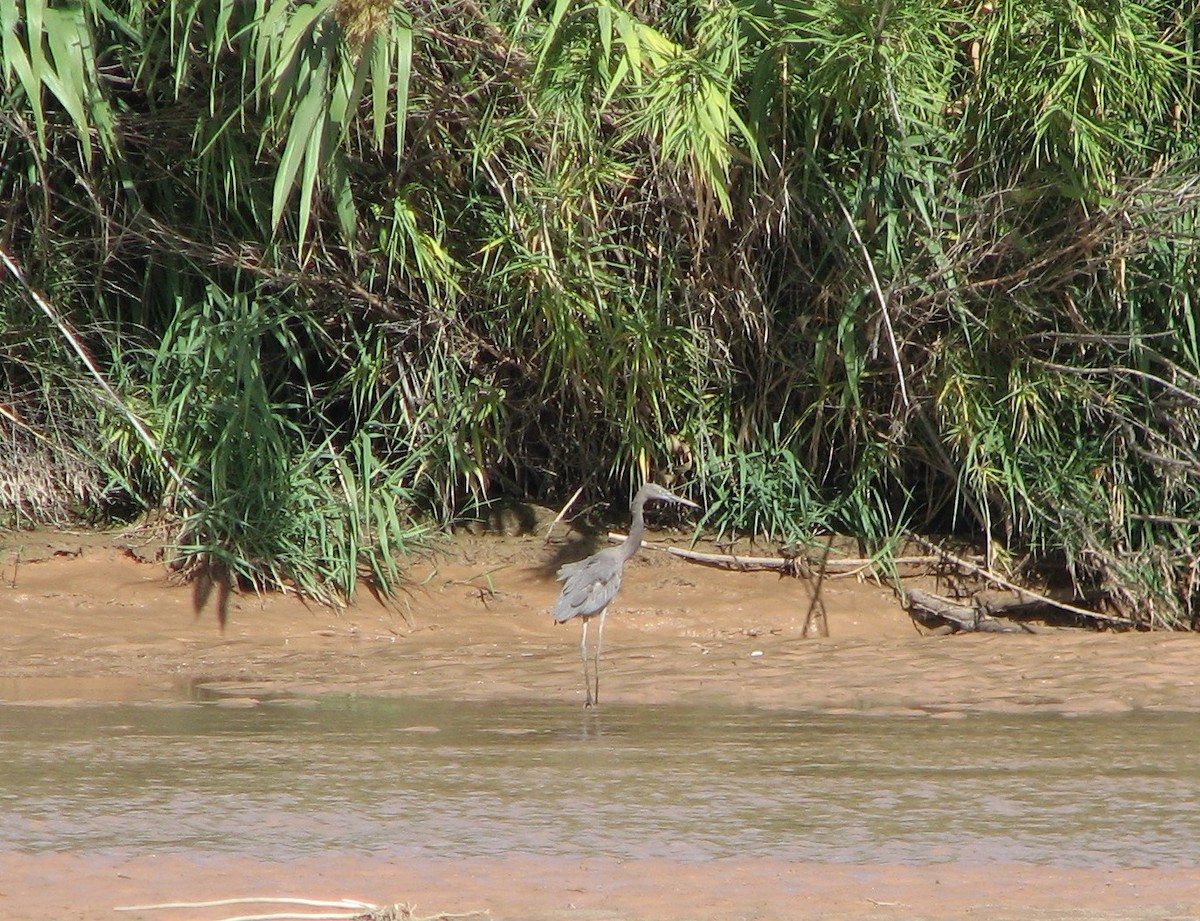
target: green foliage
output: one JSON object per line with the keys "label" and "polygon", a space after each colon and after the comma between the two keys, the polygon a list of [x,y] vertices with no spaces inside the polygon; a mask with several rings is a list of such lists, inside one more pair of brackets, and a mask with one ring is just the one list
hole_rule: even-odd
{"label": "green foliage", "polygon": [[[320,426],[328,434],[318,443],[306,430],[302,420],[312,409],[302,356],[314,352],[322,336],[311,317],[295,314],[280,298],[232,296],[210,287],[195,304],[181,306],[148,365],[146,414],[156,422],[164,452],[171,457],[195,495],[167,498],[183,511],[183,534],[178,544],[184,568],[215,560],[242,582],[260,589],[291,585],[310,595],[332,601],[335,594],[352,598],[363,570],[385,594],[399,579],[395,556],[420,537],[422,530],[401,516],[411,472],[404,464],[381,464],[377,426],[363,425],[344,444],[331,425]],[[162,495],[172,496],[172,483],[161,483]]]}
{"label": "green foliage", "polygon": [[771,437],[761,448],[729,452],[726,456],[709,458],[710,467],[702,471],[700,481],[703,486],[705,514],[701,524],[710,524],[718,533],[718,539],[736,536],[737,529],[747,532],[749,536],[785,544],[805,539],[826,526],[829,518],[829,507],[823,503],[810,473],[776,426]]}
{"label": "green foliage", "polygon": [[53,6],[40,0],[1,0],[0,5],[0,86],[16,105],[22,105],[33,116],[36,140],[30,150],[42,159],[52,144],[47,129],[47,109],[44,96],[52,99],[56,107],[69,117],[84,162],[91,165],[94,139],[110,154],[114,144],[114,119],[101,85],[92,30],[88,17],[96,9],[79,4]]}
{"label": "green foliage", "polygon": [[1001,4],[982,23],[972,98],[966,103],[964,141],[973,148],[986,140],[986,147],[1011,177],[1055,183],[1064,194],[1086,196],[1110,189],[1114,179],[1138,168],[1169,146],[1177,127],[1173,110],[1187,90],[1185,46],[1179,43],[1188,25],[1168,4],[1127,2],[1120,0],[1068,4],[1042,0],[1019,5]]}
{"label": "green foliage", "polygon": [[[956,5],[926,0],[661,1],[642,8],[600,0],[414,6],[388,0],[336,0],[51,6],[26,0],[1,0],[0,237],[79,330],[124,404],[87,389],[71,407],[99,433],[78,448],[124,493],[182,516],[181,563],[196,570],[214,561],[250,584],[349,595],[362,573],[391,586],[418,507],[443,519],[498,492],[562,499],[580,482],[621,495],[627,482],[678,464],[708,498],[708,526],[791,542],[840,528],[884,556],[904,529],[954,530],[988,544],[992,560],[1063,563],[1083,591],[1145,626],[1194,626],[1200,615],[1194,580],[1200,488],[1200,332],[1197,328],[1197,12],[1166,0]],[[6,329],[40,329],[33,350],[7,334],[0,347],[33,369],[6,375],[0,405],[15,406],[36,433],[74,445],[80,430],[48,426],[73,360],[17,293],[5,295]],[[130,414],[154,434],[135,437]]]}

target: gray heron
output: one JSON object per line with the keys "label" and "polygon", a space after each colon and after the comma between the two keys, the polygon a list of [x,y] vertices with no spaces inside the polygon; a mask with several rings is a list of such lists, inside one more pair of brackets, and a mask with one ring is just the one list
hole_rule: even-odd
{"label": "gray heron", "polygon": [[[582,560],[562,565],[556,578],[565,583],[553,610],[555,623],[563,623],[578,617],[583,622],[580,649],[583,665],[586,691],[585,708],[598,704],[600,658],[605,617],[608,607],[620,588],[625,564],[639,549],[645,533],[643,510],[647,501],[675,503],[699,509],[696,503],[676,495],[656,484],[647,482],[639,490],[631,503],[632,521],[628,536],[621,545],[601,550]],[[595,652],[595,678],[594,691],[589,669],[587,645],[588,624],[594,618],[598,618]]]}

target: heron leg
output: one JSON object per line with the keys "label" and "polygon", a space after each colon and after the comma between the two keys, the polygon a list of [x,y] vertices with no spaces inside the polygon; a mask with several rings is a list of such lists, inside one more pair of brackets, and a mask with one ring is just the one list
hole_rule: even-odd
{"label": "heron leg", "polygon": [[589,670],[587,650],[587,635],[589,618],[585,617],[582,620],[582,631],[580,649],[583,666],[585,682],[585,707],[591,707],[593,704],[591,679],[589,674]]}
{"label": "heron leg", "polygon": [[599,617],[595,655],[595,689],[593,699],[593,703],[598,706],[599,700],[599,684],[600,662],[603,633],[607,609],[605,608],[600,612]]}

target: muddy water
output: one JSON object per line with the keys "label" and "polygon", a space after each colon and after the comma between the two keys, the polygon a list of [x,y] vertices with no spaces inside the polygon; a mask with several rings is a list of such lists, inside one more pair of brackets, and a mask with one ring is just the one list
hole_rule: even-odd
{"label": "muddy water", "polygon": [[1200,846],[1200,766],[1194,756],[1199,735],[1194,715],[1164,713],[1085,717],[974,714],[966,718],[826,716],[701,708],[610,706],[593,713],[555,704],[492,704],[343,698],[234,707],[193,700],[172,704],[0,705],[0,851],[148,854],[251,854],[273,860],[349,851],[403,857],[586,856],[685,860],[761,857],[840,863],[1024,862],[1077,867],[1190,867]]}

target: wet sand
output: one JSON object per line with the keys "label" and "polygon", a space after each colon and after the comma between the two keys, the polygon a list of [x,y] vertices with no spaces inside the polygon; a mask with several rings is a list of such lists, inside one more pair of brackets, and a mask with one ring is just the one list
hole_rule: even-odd
{"label": "wet sand", "polygon": [[[195,612],[191,590],[171,583],[161,566],[139,562],[110,540],[59,534],[22,536],[19,561],[13,539],[0,554],[0,699],[44,706],[119,700],[179,700],[180,689],[201,685],[230,706],[251,706],[265,697],[340,692],[478,700],[583,700],[576,626],[553,626],[547,612],[556,594],[554,567],[580,549],[548,546],[537,537],[468,538],[413,569],[414,584],[391,606],[368,598],[340,613],[281,597],[236,597],[224,632],[211,609]],[[296,861],[262,861],[251,854],[229,857],[138,854],[0,853],[0,918],[223,918],[252,908],[112,914],[113,905],[265,894],[416,904],[418,915],[488,909],[496,919],[537,919],[834,918],[1200,918],[1200,873],[1193,869],[1087,869],[1021,865],[970,866],[951,861],[918,866],[815,865],[763,859],[701,863],[542,858],[392,860],[369,854],[340,853]],[[854,577],[829,579],[822,590],[830,637],[804,636],[811,585],[780,575],[712,570],[649,551],[632,563],[605,634],[603,700],[620,703],[709,703],[828,713],[929,714],[931,718],[970,718],[972,713],[1048,711],[1072,714],[1199,709],[1200,636],[1164,634],[921,635],[885,588]]]}
{"label": "wet sand", "polygon": [[657,919],[661,921],[764,919],[883,921],[902,919],[1015,921],[1019,919],[1113,921],[1117,919],[1182,919],[1196,917],[1200,886],[1184,873],[1152,870],[1110,871],[1003,865],[976,867],[953,864],[920,867],[797,864],[768,860],[711,862],[700,865],[657,860],[627,862],[516,857],[504,859],[388,860],[367,855],[337,855],[275,864],[254,859],[159,857],[103,858],[66,855],[0,855],[0,910],[8,921],[46,921],[56,919],[226,918],[241,914],[307,910],[270,905],[114,912],[108,908],[243,896],[266,897],[351,898],[381,905],[404,903],[414,907],[416,917],[487,910],[492,918],[528,921],[609,921],[613,919]]}

